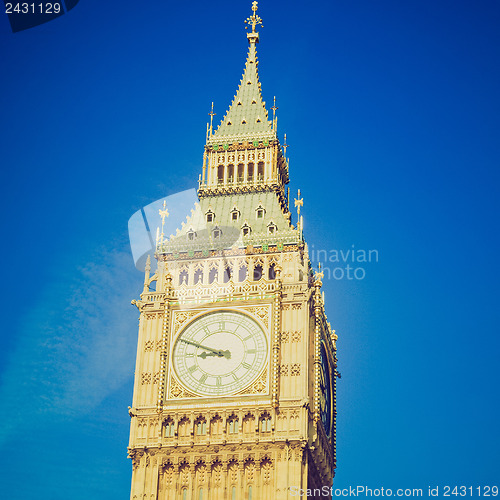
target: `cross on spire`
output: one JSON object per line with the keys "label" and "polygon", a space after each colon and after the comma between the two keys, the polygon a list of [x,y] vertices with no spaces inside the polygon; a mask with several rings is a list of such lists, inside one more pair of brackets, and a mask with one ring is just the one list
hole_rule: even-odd
{"label": "cross on spire", "polygon": [[258,3],[257,1],[253,1],[252,6],[253,15],[246,19],[245,23],[252,26],[252,33],[256,33],[255,29],[257,25],[261,25],[263,28],[262,19],[256,14],[258,7]]}

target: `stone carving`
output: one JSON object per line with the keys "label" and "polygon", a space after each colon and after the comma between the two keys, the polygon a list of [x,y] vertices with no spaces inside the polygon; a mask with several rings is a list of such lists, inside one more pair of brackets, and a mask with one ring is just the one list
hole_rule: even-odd
{"label": "stone carving", "polygon": [[176,398],[199,397],[191,393],[180,386],[174,378],[172,376],[170,384],[170,398]]}

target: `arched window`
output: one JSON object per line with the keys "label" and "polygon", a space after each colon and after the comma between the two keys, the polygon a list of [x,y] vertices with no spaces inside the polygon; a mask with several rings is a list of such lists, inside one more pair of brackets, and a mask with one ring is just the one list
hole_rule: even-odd
{"label": "arched window", "polygon": [[175,430],[174,423],[173,419],[170,418],[165,422],[164,427],[164,436],[167,438],[174,437],[175,433]]}
{"label": "arched window", "polygon": [[273,262],[269,267],[268,277],[270,281],[276,279],[275,265],[277,265]]}
{"label": "arched window", "polygon": [[253,182],[254,174],[254,163],[249,163],[248,165],[248,169],[247,178],[248,182]]}
{"label": "arched window", "polygon": [[259,219],[263,219],[265,214],[265,210],[263,206],[262,208],[262,205],[258,204],[260,205],[256,208],[256,218]]}
{"label": "arched window", "polygon": [[258,162],[258,181],[261,182],[263,181],[264,177],[264,162]]}
{"label": "arched window", "polygon": [[204,282],[203,281],[203,270],[199,268],[195,270],[194,277],[194,282],[195,284]]}
{"label": "arched window", "polygon": [[217,173],[218,183],[221,184],[224,182],[224,167],[223,165],[219,165],[217,171]]}
{"label": "arched window", "polygon": [[248,500],[252,500],[252,486],[251,484],[248,488]]}
{"label": "arched window", "polygon": [[179,277],[179,283],[180,285],[185,284],[187,284],[188,276],[188,270],[186,269],[184,269],[180,272]]}
{"label": "arched window", "polygon": [[234,166],[235,165],[231,164],[229,165],[228,166],[228,177],[227,182],[229,183],[233,183],[234,181]]}
{"label": "arched window", "polygon": [[224,271],[223,279],[224,283],[225,283],[229,282],[232,272],[231,274],[231,269],[229,266],[225,266]]}
{"label": "arched window", "polygon": [[214,222],[215,218],[215,214],[210,210],[206,212],[206,219],[207,223],[211,223]]}
{"label": "arched window", "polygon": [[187,490],[185,487],[182,491],[182,500],[187,500]]}
{"label": "arched window", "polygon": [[234,485],[232,488],[231,500],[236,500],[236,488]]}
{"label": "arched window", "polygon": [[185,417],[179,421],[179,437],[185,437],[189,436],[190,432],[190,420],[186,417]]}
{"label": "arched window", "polygon": [[241,183],[244,181],[244,165],[243,163],[239,163],[237,169],[237,180],[240,184]]}
{"label": "arched window", "polygon": [[214,239],[218,239],[222,237],[222,232],[219,227],[215,227],[212,231],[212,235]]}
{"label": "arched window", "polygon": [[209,274],[209,282],[210,284],[217,281],[218,279],[218,269],[215,267],[214,267],[210,269]]}
{"label": "arched window", "polygon": [[233,221],[237,221],[239,218],[240,214],[239,210],[235,207],[231,212],[231,220]]}
{"label": "arched window", "polygon": [[246,279],[247,275],[247,267],[245,263],[239,270],[239,274],[238,278],[239,282],[243,282]]}
{"label": "arched window", "polygon": [[254,266],[253,280],[255,281],[259,281],[262,277],[263,273],[263,268],[262,264],[259,263]]}
{"label": "arched window", "polygon": [[242,423],[242,430],[244,434],[252,434],[255,430],[255,417],[251,414],[250,413],[246,415],[245,416]]}
{"label": "arched window", "polygon": [[212,436],[216,436],[222,434],[222,420],[220,416],[216,415],[211,421],[211,428],[210,432]]}
{"label": "arched window", "polygon": [[238,432],[239,426],[239,422],[237,417],[235,416],[233,416],[228,419],[228,434],[237,434]]}
{"label": "arched window", "polygon": [[251,232],[251,229],[249,225],[245,223],[242,227],[242,235],[245,236],[249,236]]}
{"label": "arched window", "polygon": [[266,413],[261,417],[260,422],[260,428],[261,432],[270,432],[271,430],[271,417],[270,415]]}
{"label": "arched window", "polygon": [[206,420],[203,418],[199,418],[196,422],[196,435],[200,436],[206,434]]}
{"label": "arched window", "polygon": [[203,500],[203,488],[200,488],[199,491],[198,500]]}

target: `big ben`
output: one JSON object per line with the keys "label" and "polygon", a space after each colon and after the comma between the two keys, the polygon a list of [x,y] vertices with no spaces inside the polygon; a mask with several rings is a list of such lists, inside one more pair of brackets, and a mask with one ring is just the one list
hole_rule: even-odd
{"label": "big ben", "polygon": [[[304,490],[330,488],[335,472],[335,393],[337,370],[336,335],[327,319],[322,291],[322,272],[314,272],[309,259],[300,211],[303,202],[299,194],[293,203],[298,215],[293,214],[288,190],[289,168],[285,144],[279,144],[274,103],[271,117],[262,98],[256,49],[259,40],[257,2],[252,3],[252,14],[247,20],[248,52],[241,82],[229,108],[218,127],[208,124],[198,191],[198,201],[174,236],[165,237],[161,228],[156,241],[154,272],[148,260],[143,292],[134,303],[140,311],[138,344],[131,418],[129,453],[133,463],[131,499],[186,500],[280,500]],[[164,222],[170,207],[166,206],[159,212]]]}

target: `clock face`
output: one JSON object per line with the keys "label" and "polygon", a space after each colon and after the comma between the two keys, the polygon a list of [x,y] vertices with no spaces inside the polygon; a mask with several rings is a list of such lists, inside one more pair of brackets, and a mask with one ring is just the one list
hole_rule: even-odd
{"label": "clock face", "polygon": [[321,342],[321,354],[320,377],[320,412],[323,425],[327,435],[329,436],[331,431],[331,396],[330,373],[329,365],[325,348],[323,342]]}
{"label": "clock face", "polygon": [[257,322],[244,314],[232,311],[218,311],[205,314],[190,323],[178,336],[173,347],[173,365],[178,378],[184,386],[197,394],[211,396],[227,395],[239,392],[257,378],[266,364],[268,353],[267,340],[264,332]]}

